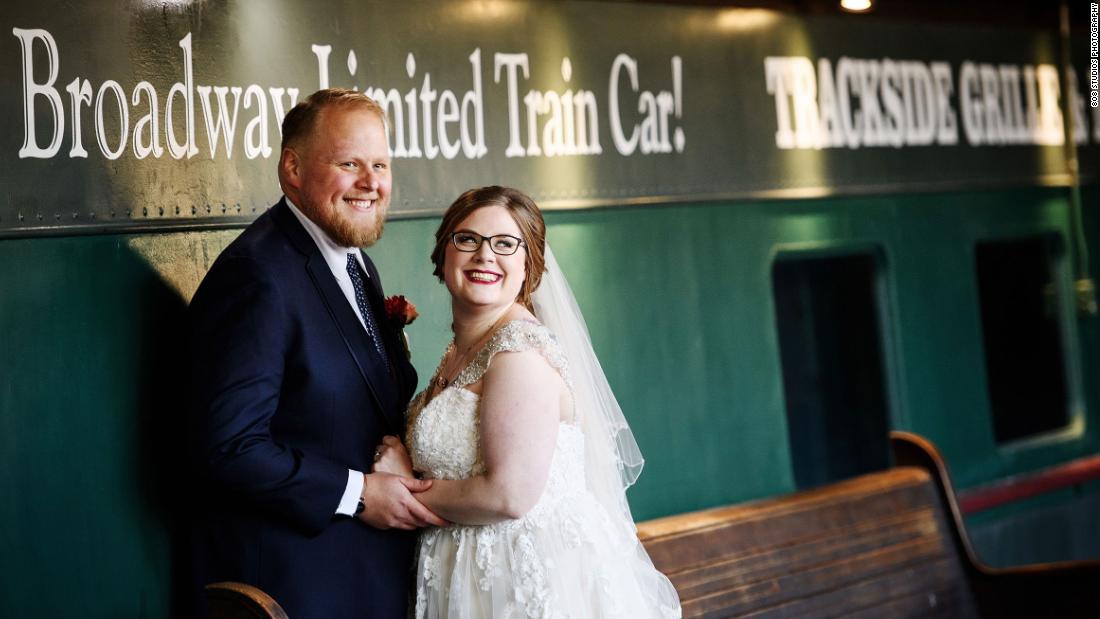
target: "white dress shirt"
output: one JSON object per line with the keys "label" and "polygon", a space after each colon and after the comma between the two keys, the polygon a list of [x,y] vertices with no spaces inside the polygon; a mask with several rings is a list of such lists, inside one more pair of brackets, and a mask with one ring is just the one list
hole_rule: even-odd
{"label": "white dress shirt", "polygon": [[[356,300],[353,285],[347,271],[347,254],[353,253],[367,278],[371,277],[366,269],[361,251],[357,248],[344,247],[333,241],[329,235],[297,208],[287,197],[285,200],[291,211],[299,221],[316,244],[345,297],[363,326],[366,330],[365,322]],[[337,514],[353,516],[363,489],[364,481],[362,472],[349,468],[347,485],[339,504],[336,509]]]}

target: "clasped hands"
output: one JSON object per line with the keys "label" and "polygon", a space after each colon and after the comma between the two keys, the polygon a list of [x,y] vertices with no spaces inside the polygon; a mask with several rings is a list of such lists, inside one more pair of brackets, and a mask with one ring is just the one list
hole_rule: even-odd
{"label": "clasped hands", "polygon": [[360,520],[369,525],[381,529],[395,528],[409,530],[430,526],[446,526],[450,524],[438,516],[416,499],[415,494],[429,490],[433,481],[415,478],[411,460],[402,442],[396,436],[385,436],[382,443],[377,447],[372,472],[364,475],[364,510],[359,516]]}

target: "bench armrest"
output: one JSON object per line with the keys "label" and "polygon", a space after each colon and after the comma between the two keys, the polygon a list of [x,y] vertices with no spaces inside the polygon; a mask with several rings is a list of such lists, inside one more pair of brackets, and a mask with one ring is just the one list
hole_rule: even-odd
{"label": "bench armrest", "polygon": [[975,594],[984,609],[996,612],[996,616],[1029,616],[1100,617],[1100,596],[1096,592],[1100,577],[1100,561],[1092,560],[1036,564],[1004,568],[991,567],[982,562],[971,544],[946,463],[934,445],[919,435],[894,430],[890,435],[895,465],[921,468],[927,471],[935,486],[946,514],[951,538],[972,582]]}
{"label": "bench armrest", "polygon": [[220,582],[205,585],[210,619],[288,619],[287,614],[275,600],[258,588],[247,584],[236,582]]}

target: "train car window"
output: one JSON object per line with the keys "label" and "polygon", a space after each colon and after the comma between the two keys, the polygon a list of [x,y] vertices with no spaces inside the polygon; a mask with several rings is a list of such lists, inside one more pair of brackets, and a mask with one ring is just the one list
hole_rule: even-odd
{"label": "train car window", "polygon": [[799,490],[889,467],[888,444],[889,419],[876,282],[876,258],[870,254],[836,256],[781,256],[773,265],[772,280],[779,339],[790,451],[795,482]]}
{"label": "train car window", "polygon": [[995,438],[999,443],[1008,442],[1064,427],[1069,423],[1068,390],[1061,320],[1062,310],[1057,283],[1057,264],[1063,250],[1059,236],[1045,235],[1029,238],[981,242],[977,244],[976,260],[988,388]]}

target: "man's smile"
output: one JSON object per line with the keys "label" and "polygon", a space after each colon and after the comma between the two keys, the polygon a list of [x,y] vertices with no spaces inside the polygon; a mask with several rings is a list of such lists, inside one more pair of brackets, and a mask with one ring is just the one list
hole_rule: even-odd
{"label": "man's smile", "polygon": [[373,208],[378,200],[374,199],[345,197],[343,199],[345,203],[359,210],[369,210]]}

